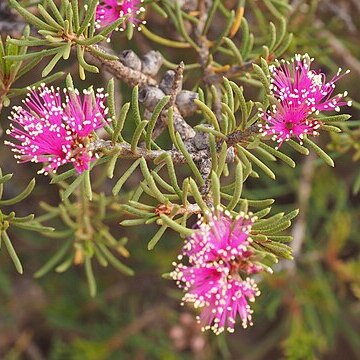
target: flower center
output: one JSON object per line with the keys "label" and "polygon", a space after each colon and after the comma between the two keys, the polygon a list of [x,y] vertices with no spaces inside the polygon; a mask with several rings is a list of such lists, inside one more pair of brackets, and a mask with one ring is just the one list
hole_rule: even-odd
{"label": "flower center", "polygon": [[249,262],[241,259],[239,258],[237,258],[229,263],[230,267],[229,275],[233,276],[233,275],[237,274],[238,276],[239,271],[247,272],[247,270],[249,266]]}
{"label": "flower center", "polygon": [[285,124],[285,128],[289,130],[293,130],[294,126],[295,125],[291,122],[286,122]]}

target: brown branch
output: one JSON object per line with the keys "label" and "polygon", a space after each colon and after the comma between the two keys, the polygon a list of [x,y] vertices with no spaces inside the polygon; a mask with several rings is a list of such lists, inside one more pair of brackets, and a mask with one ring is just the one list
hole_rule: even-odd
{"label": "brown branch", "polygon": [[106,342],[106,346],[108,350],[113,351],[119,349],[123,346],[125,342],[128,337],[133,336],[140,332],[143,328],[147,327],[158,319],[162,319],[165,314],[165,308],[161,305],[154,308],[147,310],[143,313],[134,321],[125,327],[121,329],[118,333],[114,335]]}
{"label": "brown branch", "polygon": [[333,33],[326,29],[324,23],[320,20],[316,20],[314,23],[315,28],[319,29],[319,36],[326,39],[330,47],[333,49],[336,56],[340,57],[347,66],[353,70],[355,70],[360,76],[360,64],[359,60],[355,58],[347,48],[343,44]]}
{"label": "brown branch", "polygon": [[[306,220],[309,204],[311,193],[312,186],[312,182],[315,170],[315,155],[312,151],[305,159],[303,163],[300,179],[301,179],[297,195],[298,201],[299,214],[293,227],[292,232],[293,240],[291,243],[291,247],[293,250],[293,255],[296,260],[300,253],[303,243],[305,239],[306,227],[307,221]],[[288,261],[284,263],[284,265],[290,273],[294,273],[296,268],[296,261]]]}
{"label": "brown branch", "polygon": [[170,95],[170,99],[167,105],[161,113],[160,116],[160,121],[157,122],[156,126],[152,135],[152,138],[155,139],[164,131],[167,126],[168,114],[166,110],[173,106],[174,108],[174,122],[175,130],[179,132],[184,140],[191,139],[195,134],[193,129],[184,121],[181,120],[182,116],[175,103],[177,95],[181,89],[182,85],[184,67],[184,63],[182,61],[175,71],[173,76],[172,81],[171,87],[168,95]]}
{"label": "brown branch", "polygon": [[256,58],[255,61],[250,61],[246,62],[241,65],[234,65],[222,72],[218,73],[212,72],[214,73],[209,74],[208,73],[204,79],[209,85],[218,83],[219,82],[223,81],[223,77],[229,78],[233,78],[238,76],[242,74],[243,73],[248,72],[253,70],[253,64],[256,63]]}
{"label": "brown branch", "polygon": [[[101,152],[107,155],[113,155],[117,154],[120,158],[129,159],[137,159],[142,157],[148,160],[154,161],[154,160],[163,155],[166,154],[170,155],[172,159],[175,164],[184,164],[187,162],[185,158],[181,152],[177,150],[148,150],[144,148],[137,147],[134,153],[131,149],[131,145],[127,143],[121,143],[113,144],[112,141],[99,139],[91,144],[90,150],[97,152]],[[204,160],[209,158],[208,149],[191,152],[190,154],[194,162],[200,162]],[[228,152],[226,160],[229,163],[234,161],[234,153],[232,149],[228,149]]]}
{"label": "brown branch", "polygon": [[145,74],[142,72],[131,68],[124,65],[121,61],[117,60],[112,60],[106,59],[91,52],[91,48],[92,48],[98,51],[106,53],[103,48],[97,45],[93,45],[89,47],[84,47],[87,53],[89,58],[93,60],[95,63],[103,65],[105,70],[117,78],[125,82],[127,85],[132,87],[138,85],[141,87],[145,85],[149,85],[156,86],[157,84],[156,80],[150,76]]}
{"label": "brown branch", "polygon": [[175,71],[175,75],[173,81],[172,87],[169,96],[170,94],[170,99],[168,105],[168,107],[173,106],[175,103],[176,97],[179,91],[180,88],[181,90],[181,86],[183,78],[184,67],[184,63],[182,60]]}
{"label": "brown branch", "polygon": [[247,140],[252,136],[258,133],[258,128],[257,124],[254,124],[250,126],[250,127],[243,131],[238,130],[228,135],[227,134],[227,139],[222,141],[218,143],[218,146],[222,146],[220,145],[225,141],[229,147],[233,146],[239,143],[243,142]]}

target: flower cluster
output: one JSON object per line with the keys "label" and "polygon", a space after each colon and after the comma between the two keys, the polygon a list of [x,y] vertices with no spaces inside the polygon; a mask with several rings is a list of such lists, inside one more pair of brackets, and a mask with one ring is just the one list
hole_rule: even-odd
{"label": "flower cluster", "polygon": [[126,28],[127,23],[129,23],[134,27],[138,26],[142,23],[145,24],[145,21],[141,21],[138,17],[141,13],[145,11],[144,7],[142,7],[143,0],[101,0],[97,6],[96,11],[96,22],[97,28],[105,27],[111,24],[120,18],[124,18],[124,21],[122,25],[119,30],[122,31]]}
{"label": "flower cluster", "polygon": [[347,96],[347,92],[333,96],[335,84],[341,77],[341,68],[334,77],[328,82],[326,82],[325,74],[310,69],[313,59],[306,54],[302,56],[297,54],[289,63],[283,60],[275,65],[269,65],[271,86],[271,92],[277,101],[277,105],[273,105],[271,110],[265,112],[260,108],[260,117],[265,121],[265,125],[259,124],[260,130],[264,135],[271,135],[273,139],[279,143],[279,147],[284,142],[294,137],[299,139],[300,143],[305,135],[319,135],[318,130],[321,126],[321,121],[313,117],[323,111],[340,111],[340,107],[346,105],[351,105],[350,102],[344,101],[344,97]]}
{"label": "flower cluster", "polygon": [[212,329],[217,335],[225,330],[233,333],[237,315],[240,316],[244,329],[248,324],[252,325],[251,318],[252,311],[248,303],[253,302],[260,293],[256,284],[248,275],[262,270],[261,265],[256,264],[251,261],[252,252],[249,247],[251,241],[249,234],[255,218],[241,212],[235,219],[228,212],[218,208],[217,213],[206,214],[206,219],[199,219],[198,227],[194,232],[185,242],[183,249],[183,254],[178,257],[180,261],[184,254],[188,259],[189,265],[179,264],[174,263],[175,269],[170,275],[185,292],[183,301],[193,303],[194,307],[203,309],[197,320],[203,325],[203,330]]}
{"label": "flower cluster", "polygon": [[89,168],[89,163],[95,159],[90,147],[91,139],[94,131],[104,126],[107,121],[105,117],[108,111],[104,103],[107,95],[103,93],[103,89],[98,89],[95,95],[94,90],[84,90],[83,98],[76,89],[64,89],[64,97],[60,88],[47,87],[43,85],[37,89],[31,89],[27,97],[23,102],[25,106],[18,106],[14,107],[10,117],[11,123],[10,128],[7,132],[16,142],[5,141],[5,143],[11,146],[16,158],[23,162],[31,161],[36,163],[40,162],[48,163],[39,173],[56,172],[58,167],[67,163],[72,163],[76,170],[80,173]]}

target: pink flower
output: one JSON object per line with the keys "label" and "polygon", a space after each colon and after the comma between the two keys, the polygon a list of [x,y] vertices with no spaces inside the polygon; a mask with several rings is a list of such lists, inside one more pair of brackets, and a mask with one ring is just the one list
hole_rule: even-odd
{"label": "pink flower", "polygon": [[126,27],[126,23],[130,23],[135,27],[141,23],[145,23],[143,20],[143,22],[136,17],[145,10],[141,5],[144,0],[100,0],[100,1],[96,9],[96,19],[97,27],[99,28],[107,26],[111,24],[120,18],[124,18],[124,21],[120,30],[124,30]]}
{"label": "pink flower", "polygon": [[[233,333],[237,315],[241,318],[243,327],[252,325],[251,318],[252,311],[248,303],[253,301],[260,293],[255,282],[246,276],[262,270],[262,266],[251,262],[252,251],[248,248],[251,241],[249,235],[254,219],[242,213],[233,219],[230,214],[219,209],[218,215],[206,214],[207,222],[203,219],[198,223],[199,227],[186,241],[182,253],[188,257],[189,265],[175,264],[175,269],[171,274],[177,285],[186,291],[182,301],[193,303],[195,308],[202,308],[201,314],[198,318],[204,329],[212,329],[217,335],[225,330]],[[240,275],[245,275],[245,281]],[[182,260],[182,255],[178,258]]]}
{"label": "pink flower", "polygon": [[279,145],[293,137],[299,138],[301,144],[304,135],[318,135],[318,130],[321,126],[321,122],[315,119],[313,114],[317,115],[322,111],[340,111],[340,107],[346,105],[350,105],[350,103],[343,100],[347,93],[333,95],[335,84],[342,76],[340,68],[338,73],[327,83],[324,74],[310,69],[313,60],[306,53],[304,56],[296,55],[291,62],[287,62],[283,61],[269,67],[271,74],[270,78],[272,94],[278,102],[278,105],[273,105],[272,109],[265,112],[260,108],[260,117],[266,122],[265,125],[260,124],[260,131],[265,135],[272,135]]}
{"label": "pink flower", "polygon": [[49,88],[43,85],[36,90],[32,89],[24,101],[24,106],[18,106],[14,107],[10,117],[12,122],[7,133],[17,141],[15,143],[7,141],[5,143],[11,146],[13,151],[17,153],[16,157],[22,162],[37,162],[49,163],[39,173],[56,172],[58,167],[67,163],[72,163],[76,170],[80,173],[89,168],[89,164],[96,159],[89,148],[94,130],[103,127],[108,120],[104,119],[108,111],[104,104],[106,96],[101,88],[94,94],[93,90],[85,91],[82,98],[77,90],[69,89],[64,89],[65,101],[63,101],[60,89]]}

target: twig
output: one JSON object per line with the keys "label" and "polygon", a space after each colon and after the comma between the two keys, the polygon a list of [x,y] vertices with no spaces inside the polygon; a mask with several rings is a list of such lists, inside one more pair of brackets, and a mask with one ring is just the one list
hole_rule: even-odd
{"label": "twig", "polygon": [[134,336],[144,328],[153,322],[157,319],[162,319],[162,315],[165,311],[162,305],[157,307],[147,310],[142,314],[134,321],[127,326],[123,328],[116,334],[111,337],[107,342],[107,348],[112,351],[118,349],[122,347],[126,339],[130,336]]}
{"label": "twig", "polygon": [[258,128],[257,124],[254,124],[244,131],[238,131],[240,130],[235,131],[227,136],[227,139],[220,142],[218,142],[218,146],[221,146],[222,142],[225,141],[229,147],[236,145],[236,144],[244,141],[247,140],[258,132]]}
{"label": "twig", "polygon": [[178,93],[179,89],[183,79],[184,66],[184,62],[182,60],[176,69],[171,91],[169,95],[170,95],[170,99],[168,105],[168,107],[173,106],[175,103],[176,97]]}
{"label": "twig", "polygon": [[184,140],[190,139],[195,135],[192,128],[184,121],[179,117],[183,117],[175,105],[175,101],[183,80],[184,63],[181,61],[178,67],[176,68],[170,93],[170,99],[167,105],[161,113],[160,115],[160,119],[157,123],[153,133],[153,139],[156,139],[164,130],[167,126],[167,122],[168,116],[166,110],[173,106],[175,111],[174,118],[174,124],[176,131],[178,131]]}
{"label": "twig", "polygon": [[140,71],[138,71],[126,66],[118,60],[112,60],[106,59],[91,52],[92,47],[94,50],[106,53],[104,49],[97,45],[93,45],[85,48],[89,58],[91,58],[95,63],[99,63],[104,66],[105,70],[117,78],[120,79],[130,86],[134,86],[138,85],[140,86],[149,85],[156,86],[157,84],[156,80]]}
{"label": "twig", "polygon": [[217,73],[213,72],[206,75],[205,74],[204,80],[207,84],[212,85],[210,84],[215,84],[222,81],[223,77],[232,78],[236,77],[242,74],[253,70],[253,65],[256,61],[248,61],[240,65],[234,65],[225,71],[220,73]]}
{"label": "twig", "polygon": [[316,20],[314,23],[314,27],[318,29],[320,36],[327,39],[327,42],[331,47],[336,55],[342,59],[345,64],[350,68],[356,71],[360,76],[360,63],[350,52],[336,36],[328,30],[325,27],[324,23],[320,20]]}
{"label": "twig", "polygon": [[[185,164],[186,160],[182,153],[177,150],[148,150],[140,147],[136,148],[135,152],[131,152],[131,145],[127,143],[120,143],[114,145],[111,141],[107,140],[102,140],[100,139],[95,142],[91,144],[91,150],[95,151],[102,152],[106,155],[110,155],[117,154],[120,158],[129,159],[137,159],[142,157],[146,159],[152,161],[165,154],[170,155],[172,159],[175,164]],[[192,158],[194,162],[200,162],[204,160],[209,158],[208,149],[195,151],[190,153]],[[231,147],[228,151],[226,161],[229,163],[234,161],[234,153]]]}
{"label": "twig", "polygon": [[[298,202],[299,214],[293,227],[292,232],[293,240],[291,243],[291,247],[293,250],[293,255],[296,260],[300,253],[303,243],[305,239],[306,227],[307,221],[306,220],[312,186],[312,182],[314,174],[315,168],[315,162],[316,156],[312,151],[305,159],[303,164],[301,173],[300,177],[301,181],[298,191]],[[283,265],[288,269],[289,273],[294,273],[296,268],[296,261],[288,261]]]}

